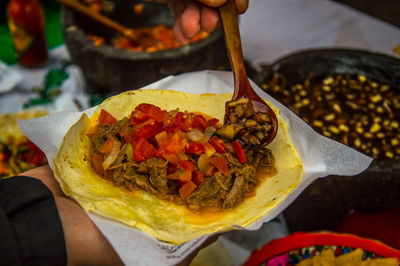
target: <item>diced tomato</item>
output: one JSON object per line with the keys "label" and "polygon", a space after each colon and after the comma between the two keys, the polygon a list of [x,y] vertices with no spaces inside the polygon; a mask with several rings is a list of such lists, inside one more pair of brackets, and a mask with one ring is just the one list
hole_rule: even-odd
{"label": "diced tomato", "polygon": [[192,154],[196,154],[198,155],[204,152],[205,152],[205,148],[202,143],[196,142],[190,142],[188,146],[185,150],[185,153]]}
{"label": "diced tomato", "polygon": [[102,168],[102,163],[104,159],[104,156],[100,154],[97,154],[93,156],[92,160],[93,166],[95,170],[96,173],[100,175],[103,175],[104,171],[103,166]]}
{"label": "diced tomato", "polygon": [[155,134],[155,139],[159,147],[161,147],[167,143],[169,139],[168,134],[166,131],[163,131],[161,132],[156,135]]}
{"label": "diced tomato", "polygon": [[142,103],[135,108],[135,111],[139,111],[143,114],[140,115],[140,117],[134,116],[142,120],[150,118],[151,118],[158,122],[163,122],[165,116],[165,112],[163,111],[158,107],[154,105],[145,103]]}
{"label": "diced tomato", "polygon": [[156,156],[160,158],[164,158],[167,161],[171,163],[178,164],[180,160],[177,154],[168,152],[164,151],[166,150],[160,149],[156,152]]}
{"label": "diced tomato", "polygon": [[182,168],[186,171],[188,171],[193,172],[191,171],[195,170],[195,165],[190,161],[180,161],[179,163]]}
{"label": "diced tomato", "polygon": [[107,140],[102,146],[99,151],[101,152],[99,153],[110,153],[112,150],[113,144],[113,140],[112,138],[108,138]]}
{"label": "diced tomato", "polygon": [[187,141],[183,132],[179,130],[180,131],[176,131],[168,141],[161,147],[163,148],[167,151],[172,153],[177,154],[183,151],[185,148],[187,144]]}
{"label": "diced tomato", "polygon": [[133,144],[136,138],[135,133],[133,132],[129,133],[128,133],[124,135],[123,135],[125,142],[132,144]]}
{"label": "diced tomato", "polygon": [[179,193],[182,199],[186,199],[196,188],[198,186],[194,183],[190,181],[189,181],[182,185],[183,186],[179,189]]}
{"label": "diced tomato", "polygon": [[204,131],[204,129],[208,127],[208,123],[206,119],[201,115],[195,115],[193,119],[192,126],[194,128],[201,129],[199,130]]}
{"label": "diced tomato", "polygon": [[[134,116],[135,112],[134,110],[131,114],[130,123],[132,125],[137,125],[143,122],[143,121]],[[137,116],[137,113],[136,114]]]}
{"label": "diced tomato", "polygon": [[206,122],[208,122],[208,126],[212,126],[216,125],[219,121],[218,119],[214,118],[211,119]]}
{"label": "diced tomato", "polygon": [[240,163],[244,164],[246,161],[245,153],[244,152],[238,140],[236,140],[231,144],[233,145],[233,149],[236,156]]}
{"label": "diced tomato", "polygon": [[200,185],[204,180],[204,174],[202,172],[195,170],[192,173],[192,180],[196,185]]}
{"label": "diced tomato", "polygon": [[183,112],[179,112],[171,119],[170,123],[167,128],[167,132],[171,133],[176,131],[177,130],[187,131],[190,129],[189,125],[188,125]]}
{"label": "diced tomato", "polygon": [[146,158],[141,151],[137,150],[134,150],[133,155],[134,159],[138,162],[142,162],[146,160]]}
{"label": "diced tomato", "polygon": [[156,151],[157,151],[155,147],[145,139],[139,137],[138,139],[137,137],[133,143],[134,154],[134,159],[138,162],[142,162],[146,160],[151,158],[156,155]]}
{"label": "diced tomato", "polygon": [[216,150],[215,149],[210,143],[207,142],[203,144],[204,148],[205,148],[205,152],[207,155],[207,156],[211,157],[214,153],[215,155]]}
{"label": "diced tomato", "polygon": [[214,136],[210,138],[210,144],[214,147],[217,153],[225,153],[226,149],[222,140],[221,141],[218,137]]}
{"label": "diced tomato", "polygon": [[100,113],[99,118],[98,117],[99,124],[105,124],[114,125],[118,120],[108,112],[106,110],[102,109]]}
{"label": "diced tomato", "polygon": [[209,165],[209,167],[205,173],[206,176],[212,176],[217,172],[217,168],[211,165]]}
{"label": "diced tomato", "polygon": [[152,125],[145,125],[135,131],[135,135],[142,138],[146,139],[150,137],[154,136],[159,133],[163,130],[163,123],[158,122]]}
{"label": "diced tomato", "polygon": [[227,176],[228,174],[228,163],[226,158],[224,157],[211,157],[213,158],[209,158],[209,162],[218,169],[218,171],[222,173],[223,175]]}

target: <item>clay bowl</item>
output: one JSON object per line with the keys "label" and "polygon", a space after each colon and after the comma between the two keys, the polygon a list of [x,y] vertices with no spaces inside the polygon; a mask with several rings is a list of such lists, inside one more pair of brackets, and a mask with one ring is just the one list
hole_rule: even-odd
{"label": "clay bowl", "polygon": [[[295,231],[302,230],[309,231],[327,229],[335,230],[344,217],[353,209],[370,212],[383,211],[400,204],[400,159],[380,159],[374,161],[368,170],[358,176],[348,177],[332,176],[318,180],[304,191],[284,212],[286,219],[291,230]],[[386,84],[392,87],[400,93],[400,60],[391,56],[363,50],[339,49],[314,49],[312,50],[305,50],[282,57],[259,73],[255,79],[259,86],[272,79],[275,73],[280,73],[285,77],[288,88],[304,80],[311,74],[316,76],[330,74],[356,75],[360,74],[377,82]]]}
{"label": "clay bowl", "polygon": [[[223,36],[219,28],[207,37],[196,42],[178,48],[154,52],[138,52],[115,48],[107,42],[99,46],[95,46],[93,40],[88,37],[88,33],[100,36],[104,36],[108,39],[116,33],[67,7],[63,7],[61,14],[63,32],[66,46],[71,56],[72,62],[81,68],[87,83],[89,92],[103,94],[113,94],[132,89],[136,89],[170,75],[174,75],[186,72],[209,69],[220,69],[230,65],[227,56]],[[173,16],[166,4],[146,1],[123,0],[114,0],[114,10],[106,15],[123,25],[131,28],[164,24],[168,26],[173,26]],[[133,5],[141,2],[144,6],[142,15],[134,15]]]}

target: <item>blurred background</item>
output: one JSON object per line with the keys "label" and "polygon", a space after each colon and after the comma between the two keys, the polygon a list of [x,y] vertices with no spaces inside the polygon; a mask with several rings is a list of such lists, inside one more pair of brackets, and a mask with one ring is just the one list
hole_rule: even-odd
{"label": "blurred background", "polygon": [[[249,76],[258,86],[283,103],[321,134],[341,142],[374,158],[374,163],[366,172],[354,177],[332,176],[318,180],[309,187],[274,221],[265,225],[259,232],[228,232],[223,247],[235,255],[234,264],[240,264],[254,249],[259,248],[272,239],[297,231],[338,230],[351,212],[378,214],[396,209],[400,204],[400,59],[400,5],[398,0],[299,0],[251,0],[248,11],[239,17],[243,49]],[[82,110],[97,104],[108,96],[130,89],[136,89],[167,76],[204,69],[223,70],[230,69],[221,30],[197,36],[189,45],[179,47],[168,29],[158,27],[150,33],[144,31],[140,45],[129,43],[114,31],[95,22],[52,0],[41,0],[45,16],[45,30],[50,57],[44,66],[27,68],[17,64],[5,10],[9,0],[0,0],[0,59],[6,68],[17,76],[0,93],[0,115],[44,106],[50,112],[64,110]],[[163,25],[171,26],[173,18],[167,6],[156,1],[135,1],[131,0],[99,1],[85,1],[86,5],[128,27],[138,27]],[[160,37],[162,44],[148,43],[155,36]],[[10,143],[0,144],[0,154]],[[0,71],[0,78],[10,75]],[[391,245],[400,244],[384,238]],[[360,232],[363,236],[370,237],[366,232]]]}

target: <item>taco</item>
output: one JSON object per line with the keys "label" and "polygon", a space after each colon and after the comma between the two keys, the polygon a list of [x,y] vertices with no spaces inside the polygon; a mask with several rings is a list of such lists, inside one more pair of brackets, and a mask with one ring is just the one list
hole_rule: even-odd
{"label": "taco", "polygon": [[192,94],[173,91],[149,90],[136,90],[111,97],[101,104],[89,119],[85,113],[67,133],[57,155],[54,160],[54,174],[64,192],[77,201],[87,210],[134,227],[160,240],[175,243],[181,243],[199,236],[239,226],[246,227],[273,209],[299,182],[303,173],[300,161],[290,139],[285,122],[278,116],[280,129],[276,138],[266,149],[242,149],[238,140],[230,142],[222,136],[215,135],[224,116],[224,104],[231,98],[230,94]]}
{"label": "taco", "polygon": [[13,113],[0,114],[0,178],[5,178],[19,174],[30,169],[47,163],[46,158],[43,152],[23,134],[18,125],[17,120],[31,119],[46,115],[49,113],[44,110],[35,109],[35,110],[24,111]]}

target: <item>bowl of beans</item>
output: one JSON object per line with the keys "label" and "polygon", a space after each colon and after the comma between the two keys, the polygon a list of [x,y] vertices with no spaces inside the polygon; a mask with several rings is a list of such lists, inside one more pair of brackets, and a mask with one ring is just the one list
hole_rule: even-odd
{"label": "bowl of beans", "polygon": [[[285,213],[290,223],[297,224],[295,230],[330,229],[334,229],[338,222],[353,208],[368,211],[380,211],[400,204],[400,60],[391,56],[370,51],[351,49],[313,49],[297,52],[281,58],[264,69],[255,79],[256,83],[265,91],[289,108],[319,133],[355,149],[373,158],[373,162],[368,170],[356,177],[334,177],[318,180],[297,199]],[[304,212],[299,214],[300,208]],[[319,223],[320,227],[314,227]]]}

